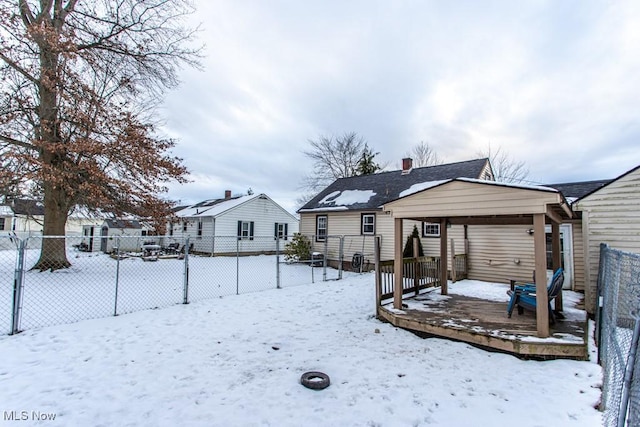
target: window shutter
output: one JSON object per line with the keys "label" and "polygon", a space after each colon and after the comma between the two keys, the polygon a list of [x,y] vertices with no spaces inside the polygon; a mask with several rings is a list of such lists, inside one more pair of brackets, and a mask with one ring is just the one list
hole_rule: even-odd
{"label": "window shutter", "polygon": [[274,232],[274,240],[278,239],[278,223],[275,223]]}
{"label": "window shutter", "polygon": [[250,235],[249,239],[252,240],[253,240],[254,236],[254,223],[252,220],[250,223]]}
{"label": "window shutter", "polygon": [[241,240],[242,234],[242,221],[238,221],[237,226],[237,239],[240,240]]}
{"label": "window shutter", "polygon": [[285,223],[284,226],[284,239],[287,240],[288,240],[288,223]]}

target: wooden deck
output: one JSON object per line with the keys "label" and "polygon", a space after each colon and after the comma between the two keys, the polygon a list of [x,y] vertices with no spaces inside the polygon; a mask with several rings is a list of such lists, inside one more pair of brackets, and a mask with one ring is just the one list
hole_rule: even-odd
{"label": "wooden deck", "polygon": [[439,337],[452,339],[525,357],[552,358],[567,358],[584,360],[588,358],[586,314],[573,311],[564,319],[560,319],[551,327],[551,336],[545,339],[537,338],[535,314],[526,311],[520,316],[515,309],[512,318],[507,317],[507,303],[487,300],[453,294],[443,298],[437,293],[426,293],[403,301],[403,310],[395,310],[390,302],[379,307],[378,317],[398,327]]}

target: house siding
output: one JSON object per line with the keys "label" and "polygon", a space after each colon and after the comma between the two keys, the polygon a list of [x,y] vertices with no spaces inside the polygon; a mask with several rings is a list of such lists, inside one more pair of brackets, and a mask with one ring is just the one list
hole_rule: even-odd
{"label": "house siding", "polygon": [[525,232],[531,226],[521,225],[497,225],[493,226],[486,225],[482,226],[468,226],[469,250],[469,279],[493,282],[508,283],[512,279],[531,282],[532,278],[532,273],[535,268],[534,257],[534,248],[533,237]]}
{"label": "house siding", "polygon": [[[321,253],[325,252],[325,242],[315,242],[315,232],[316,216],[321,215],[327,215],[328,221],[328,237],[326,245],[327,257],[332,260],[338,260],[340,253],[340,237],[344,237],[343,250],[343,260],[349,263],[356,252],[364,254],[364,264],[374,265],[374,236],[357,234],[360,230],[362,213],[374,213],[374,211],[351,211],[349,212],[306,213],[301,214],[300,231],[312,240],[313,246],[313,251]],[[391,216],[381,211],[375,211],[376,217],[376,236],[381,236],[381,260],[394,260],[394,221]],[[430,238],[422,237],[421,222],[409,220],[403,220],[403,248],[408,236],[412,233],[414,225],[418,228],[425,256],[439,256],[439,238]],[[456,253],[464,253],[464,226],[454,226],[449,231],[448,237],[455,240]]]}
{"label": "house siding", "polygon": [[583,239],[584,245],[585,297],[587,310],[592,314],[595,310],[596,291],[599,260],[599,244],[605,243],[616,249],[640,254],[640,169],[636,169],[618,179],[576,203],[575,209],[582,212],[582,226],[584,233]]}
{"label": "house siding", "polygon": [[573,281],[573,290],[581,292],[585,292],[585,273],[584,252],[584,248],[582,224],[580,221],[571,221],[573,234]]}

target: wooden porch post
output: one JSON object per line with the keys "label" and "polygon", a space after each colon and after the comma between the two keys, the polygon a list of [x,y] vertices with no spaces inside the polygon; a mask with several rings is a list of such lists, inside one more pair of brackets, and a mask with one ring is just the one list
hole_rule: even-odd
{"label": "wooden porch post", "polygon": [[450,239],[450,255],[451,273],[452,283],[457,281],[455,259],[455,243],[453,239]]}
{"label": "wooden porch post", "polygon": [[447,251],[447,218],[442,218],[440,222],[440,275],[441,295],[448,295],[448,281],[447,283],[448,275],[448,264],[447,260],[448,256]]}
{"label": "wooden porch post", "polygon": [[419,247],[418,243],[419,241],[417,237],[413,237],[413,258],[414,256],[413,268],[414,290],[416,297],[419,293],[420,288],[419,279],[419,265],[418,261],[419,253]]}
{"label": "wooden porch post", "polygon": [[549,324],[548,301],[547,289],[546,266],[546,248],[545,225],[545,214],[533,214],[534,243],[535,263],[536,299],[537,336],[541,338],[545,338],[549,336]]}
{"label": "wooden porch post", "polygon": [[403,252],[402,243],[403,237],[402,233],[403,227],[403,222],[402,218],[395,218],[394,221],[394,309],[402,309],[403,281]]}
{"label": "wooden porch post", "polygon": [[381,277],[380,254],[380,236],[374,236],[374,249],[375,271],[376,300],[375,314],[376,312],[376,318],[379,318],[380,312],[381,300],[381,295],[382,291],[381,286]]}
{"label": "wooden porch post", "polygon": [[[561,256],[560,233],[560,224],[553,221],[551,225],[552,235],[552,267],[554,274],[557,269],[561,267]],[[563,311],[562,291],[561,289],[555,300],[554,307],[555,311]]]}

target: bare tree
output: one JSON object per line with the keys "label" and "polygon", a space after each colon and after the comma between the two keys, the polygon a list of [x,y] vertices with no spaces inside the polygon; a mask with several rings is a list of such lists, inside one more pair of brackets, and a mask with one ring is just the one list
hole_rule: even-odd
{"label": "bare tree", "polygon": [[308,191],[315,192],[339,178],[349,177],[357,175],[357,168],[367,144],[365,140],[354,132],[350,132],[337,137],[321,135],[315,139],[309,140],[311,149],[303,153],[313,161],[313,173],[305,178],[302,187]]}
{"label": "bare tree", "polygon": [[433,148],[427,143],[422,141],[412,148],[405,156],[413,159],[413,167],[421,167],[438,165],[443,163]]}
{"label": "bare tree", "polygon": [[[198,48],[188,47],[194,32],[183,25],[183,18],[194,11],[188,0],[96,0],[92,1],[72,0],[0,0],[0,155],[5,173],[0,173],[0,187],[17,187],[7,178],[12,177],[42,197],[45,211],[43,233],[48,236],[64,236],[66,220],[71,209],[76,205],[121,215],[127,213],[161,220],[172,204],[160,195],[167,191],[165,183],[172,180],[185,183],[187,171],[180,159],[168,154],[175,142],[157,135],[154,119],[158,104],[166,90],[177,85],[177,68],[183,64],[197,65]],[[45,239],[36,269],[64,269],[70,265],[66,257],[64,239]]]}
{"label": "bare tree", "polygon": [[503,151],[501,146],[496,150],[494,150],[489,143],[486,148],[477,152],[477,156],[489,158],[494,174],[495,181],[509,183],[520,183],[527,180],[529,174],[529,170],[525,162],[516,160],[510,156],[507,152]]}

